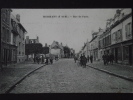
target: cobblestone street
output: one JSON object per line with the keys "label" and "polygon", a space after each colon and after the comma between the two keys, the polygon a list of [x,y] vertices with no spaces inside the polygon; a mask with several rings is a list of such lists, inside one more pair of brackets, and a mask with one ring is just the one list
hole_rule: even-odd
{"label": "cobblestone street", "polygon": [[55,62],[51,65],[47,65],[40,69],[36,71],[30,75],[14,88],[15,89],[10,92],[13,93],[106,93],[133,93],[133,86],[132,82],[113,76],[97,70],[93,69],[89,67],[84,68],[82,67],[78,67],[76,63],[75,64],[73,59],[60,59],[60,60]]}

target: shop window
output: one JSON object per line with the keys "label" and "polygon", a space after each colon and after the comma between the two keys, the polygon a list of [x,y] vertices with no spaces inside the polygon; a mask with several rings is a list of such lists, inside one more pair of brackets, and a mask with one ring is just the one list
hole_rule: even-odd
{"label": "shop window", "polygon": [[128,60],[129,58],[129,47],[127,46],[125,47],[123,47],[123,51],[125,52],[123,52],[124,60]]}

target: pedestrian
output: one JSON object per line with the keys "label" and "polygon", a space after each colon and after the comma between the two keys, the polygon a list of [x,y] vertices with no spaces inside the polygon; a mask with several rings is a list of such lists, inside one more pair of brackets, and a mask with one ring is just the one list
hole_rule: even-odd
{"label": "pedestrian", "polygon": [[42,63],[44,63],[44,56],[42,54]]}
{"label": "pedestrian", "polygon": [[35,64],[36,61],[36,57],[33,58]]}
{"label": "pedestrian", "polygon": [[82,60],[83,68],[86,68],[87,58],[86,59],[85,55],[83,55]]}
{"label": "pedestrian", "polygon": [[105,52],[102,57],[104,64],[105,65],[106,65],[105,56]]}
{"label": "pedestrian", "polygon": [[39,64],[40,60],[40,57],[38,55],[36,58],[37,63]]}
{"label": "pedestrian", "polygon": [[52,65],[53,61],[53,58],[51,56],[50,58],[50,62]]}
{"label": "pedestrian", "polygon": [[82,53],[80,57],[80,63],[82,67],[83,64],[83,58]]}
{"label": "pedestrian", "polygon": [[108,53],[107,52],[106,59],[106,64],[108,65],[110,58]]}
{"label": "pedestrian", "polygon": [[77,58],[75,54],[74,56],[74,60],[76,64],[76,62]]}
{"label": "pedestrian", "polygon": [[48,64],[48,57],[46,57],[46,62],[44,63]]}
{"label": "pedestrian", "polygon": [[89,62],[89,56],[88,54],[87,58],[88,64]]}
{"label": "pedestrian", "polygon": [[91,63],[93,63],[93,56],[91,54],[90,59]]}
{"label": "pedestrian", "polygon": [[105,52],[103,56],[102,56],[104,63],[104,65],[107,65],[108,63],[108,58],[109,60],[108,56],[109,57]]}

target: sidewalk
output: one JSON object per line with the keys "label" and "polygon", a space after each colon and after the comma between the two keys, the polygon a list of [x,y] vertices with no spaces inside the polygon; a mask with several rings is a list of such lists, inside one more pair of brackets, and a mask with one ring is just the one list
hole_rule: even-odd
{"label": "sidewalk", "polygon": [[46,64],[34,64],[36,63],[26,61],[26,62],[21,63],[8,66],[3,68],[3,70],[0,70],[0,94],[3,94],[4,93],[10,88],[24,77],[29,73],[36,69],[45,65]]}
{"label": "sidewalk", "polygon": [[112,66],[112,64],[106,65],[104,65],[102,61],[95,61],[97,62],[93,62],[92,65],[90,62],[86,64],[89,66],[93,68],[97,69],[101,71],[106,72],[110,74],[114,75],[118,77],[125,78],[123,79],[131,80],[133,83],[133,67],[128,65],[123,65],[114,63]]}

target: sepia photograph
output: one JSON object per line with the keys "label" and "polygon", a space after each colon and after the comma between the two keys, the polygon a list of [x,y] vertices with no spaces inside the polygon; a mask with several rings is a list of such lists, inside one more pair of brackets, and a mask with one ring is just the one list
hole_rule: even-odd
{"label": "sepia photograph", "polygon": [[50,9],[46,8],[1,8],[1,45],[0,64],[1,62],[0,71],[0,94],[19,94],[26,93],[24,94],[35,93],[37,94],[42,93],[133,93],[133,44],[132,21],[132,8],[89,8],[79,9],[81,8],[73,9],[74,8],[66,9],[60,9],[54,8]]}

